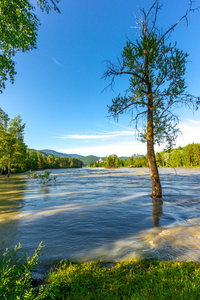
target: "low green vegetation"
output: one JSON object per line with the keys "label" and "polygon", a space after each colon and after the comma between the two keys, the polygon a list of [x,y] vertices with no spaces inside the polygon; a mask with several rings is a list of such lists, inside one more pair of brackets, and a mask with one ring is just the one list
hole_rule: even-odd
{"label": "low green vegetation", "polygon": [[97,262],[79,263],[64,260],[55,268],[48,273],[45,280],[41,286],[36,288],[32,288],[30,271],[37,265],[41,247],[40,244],[32,258],[28,258],[26,263],[20,264],[21,259],[16,260],[16,254],[21,247],[15,247],[14,253],[10,254],[7,249],[0,259],[0,298],[5,300],[24,299],[34,299],[38,300],[43,299],[94,299],[111,299],[115,300],[120,299],[157,299],[185,299],[183,300],[199,299],[200,295],[200,263],[188,262],[181,262],[150,260],[145,259],[137,261],[105,262]]}
{"label": "low green vegetation", "polygon": [[45,170],[44,173],[40,174],[36,174],[35,172],[30,171],[28,175],[28,178],[37,179],[39,184],[46,184],[52,181],[54,181],[55,184],[57,176],[50,176],[51,174],[51,172],[47,170]]}
{"label": "low green vegetation", "polygon": [[[188,145],[184,147],[180,147],[173,149],[156,153],[156,162],[159,167],[200,167],[200,144],[193,144]],[[126,159],[119,159],[116,155],[112,155],[107,157],[103,160],[98,160],[88,166],[92,167],[111,167],[109,168],[118,167],[148,167],[147,155],[142,155],[136,154]]]}
{"label": "low green vegetation", "polygon": [[81,264],[65,261],[56,270],[51,272],[47,277],[45,284],[45,288],[41,289],[36,299],[125,299],[186,299],[199,299],[200,295],[199,287],[200,281],[200,264],[191,262],[180,263],[176,262],[166,262],[146,260],[142,260],[137,262],[130,261],[121,262],[114,264],[108,264],[96,262],[92,262]]}
{"label": "low green vegetation", "polygon": [[35,268],[38,263],[38,258],[41,254],[40,253],[41,248],[43,247],[40,243],[34,254],[31,258],[27,257],[26,253],[19,257],[19,252],[21,248],[21,245],[15,246],[14,250],[11,254],[8,249],[0,256],[0,299],[9,300],[34,299],[34,290],[31,283],[31,271]]}

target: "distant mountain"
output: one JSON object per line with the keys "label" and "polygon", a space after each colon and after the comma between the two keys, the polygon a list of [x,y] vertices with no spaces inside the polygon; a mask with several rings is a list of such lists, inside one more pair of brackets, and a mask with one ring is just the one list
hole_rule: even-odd
{"label": "distant mountain", "polygon": [[47,156],[52,155],[50,156],[61,157],[66,157],[73,158],[82,159],[84,156],[79,155],[75,154],[68,154],[62,153],[52,150],[46,149],[42,149],[44,150],[37,150],[40,152],[47,157]]}

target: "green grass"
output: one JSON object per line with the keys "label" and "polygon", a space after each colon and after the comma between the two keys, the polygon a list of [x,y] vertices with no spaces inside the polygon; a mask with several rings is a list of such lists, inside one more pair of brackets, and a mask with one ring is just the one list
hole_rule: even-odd
{"label": "green grass", "polygon": [[73,262],[65,261],[56,269],[49,274],[45,284],[47,284],[44,289],[41,289],[36,299],[112,299],[174,299],[182,299],[187,300],[196,299],[200,299],[200,264],[191,262],[168,262],[158,261],[142,260],[138,262],[129,261],[116,263],[111,268],[102,263],[94,262],[79,264]]}
{"label": "green grass", "polygon": [[116,300],[121,299],[136,299],[140,300],[145,299],[167,299],[182,299],[187,300],[196,299],[200,299],[200,263],[190,262],[175,262],[171,261],[167,262],[155,260],[124,261],[113,263],[94,262],[82,263],[82,264],[71,261],[63,261],[47,275],[44,284],[38,289],[32,289],[30,271],[38,264],[38,256],[40,255],[41,243],[32,258],[27,258],[23,264],[23,259],[15,258],[20,247],[15,247],[14,251],[11,255],[7,249],[0,259],[0,299],[16,300],[25,299],[33,299],[37,300],[46,299],[75,299],[86,300],[105,299]]}

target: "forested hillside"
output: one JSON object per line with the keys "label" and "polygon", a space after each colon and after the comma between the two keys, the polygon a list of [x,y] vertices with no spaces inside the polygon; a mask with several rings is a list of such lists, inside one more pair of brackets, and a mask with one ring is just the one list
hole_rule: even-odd
{"label": "forested hillside", "polygon": [[[184,147],[179,147],[172,150],[169,150],[156,153],[156,162],[159,167],[200,167],[200,144],[190,144]],[[122,160],[115,155],[111,155],[105,158],[104,162],[98,163],[100,162],[91,163],[89,167],[115,167],[113,168],[120,167],[148,167],[148,163],[146,155],[135,154],[127,159]]]}
{"label": "forested hillside", "polygon": [[[50,155],[46,157],[45,155],[38,151],[26,149],[26,151],[23,156],[23,159],[20,160],[11,165],[11,172],[14,173],[37,170],[49,169],[70,168],[82,168],[83,164],[83,162],[79,159],[75,158],[63,157],[58,157]],[[6,165],[3,169],[2,167],[2,173],[6,173],[8,172],[7,167]]]}
{"label": "forested hillside", "polygon": [[164,167],[162,166],[182,167],[199,167],[200,165],[200,144],[194,144],[194,143],[188,145],[184,147],[179,147],[174,149],[170,151],[164,151],[156,154],[156,160],[159,166]]}
{"label": "forested hillside", "polygon": [[73,158],[82,159],[83,157],[82,155],[74,154],[69,154],[63,153],[48,149],[45,149],[41,150],[37,150],[47,157],[50,155],[52,156],[59,157],[64,157]]}

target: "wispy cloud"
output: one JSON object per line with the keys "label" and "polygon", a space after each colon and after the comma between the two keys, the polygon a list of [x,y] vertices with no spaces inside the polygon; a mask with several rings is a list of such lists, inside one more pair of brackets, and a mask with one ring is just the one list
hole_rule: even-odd
{"label": "wispy cloud", "polygon": [[182,133],[177,140],[177,146],[186,146],[187,144],[194,143],[200,143],[200,122],[188,119],[185,123],[185,121],[180,123],[180,129]]}
{"label": "wispy cloud", "polygon": [[62,64],[57,60],[53,57],[52,60],[53,58],[54,63],[61,66]]}
{"label": "wispy cloud", "polygon": [[[63,148],[59,147],[59,149],[53,149],[59,152],[70,154],[90,155],[94,155],[102,157],[107,156],[111,154],[115,154],[119,156],[130,156],[137,153],[142,154],[146,154],[146,143],[142,143],[137,140],[137,133],[133,130],[123,130],[119,131],[102,132],[100,133],[95,132],[90,134],[74,134],[64,135],[59,138],[66,139],[67,143],[67,147],[64,146]],[[180,123],[180,130],[182,131],[182,135],[179,136],[177,140],[176,147],[181,146],[185,146],[191,143],[200,143],[200,122],[188,119]],[[155,150],[158,151],[162,151],[165,145],[160,146],[156,145]]]}
{"label": "wispy cloud", "polygon": [[182,123],[187,124],[185,123],[189,124],[187,123],[192,124],[199,125],[200,127],[200,121],[193,120],[191,119],[184,119],[186,120]]}
{"label": "wispy cloud", "polygon": [[137,153],[141,154],[145,154],[146,152],[146,145],[137,141],[133,142],[119,143],[111,143],[107,145],[102,144],[102,145],[95,146],[81,147],[73,147],[65,149],[53,149],[59,152],[70,154],[70,153],[84,155],[94,155],[102,157],[107,156],[113,154],[115,154],[119,156],[130,156]]}
{"label": "wispy cloud", "polygon": [[64,135],[59,138],[66,139],[70,139],[83,140],[100,139],[108,139],[117,137],[128,136],[133,136],[134,133],[135,135],[135,131],[116,131],[112,132],[99,134],[76,134]]}

